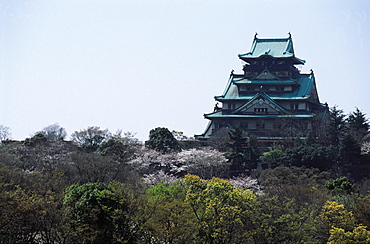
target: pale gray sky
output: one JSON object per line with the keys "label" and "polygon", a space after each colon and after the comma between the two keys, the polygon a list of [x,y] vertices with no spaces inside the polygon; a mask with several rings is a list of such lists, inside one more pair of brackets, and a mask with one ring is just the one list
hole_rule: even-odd
{"label": "pale gray sky", "polygon": [[29,0],[0,0],[0,124],[10,127],[13,139],[23,139],[46,126],[57,122],[66,129],[69,135],[88,126],[99,126],[114,132],[118,129],[135,132],[140,140],[147,139],[149,130],[159,126],[181,131],[189,136],[202,133],[207,123],[202,114],[211,112],[215,103],[213,97],[222,94],[231,70],[241,74],[241,63],[236,54],[248,52],[253,40],[254,33],[258,31],[259,37],[287,37],[288,32],[292,33],[296,56],[307,61],[301,71],[314,70],[321,101],[326,102],[331,106],[337,105],[348,113],[358,107],[370,116],[369,42],[370,38],[370,1],[310,1],[186,0],[182,1],[136,0]]}

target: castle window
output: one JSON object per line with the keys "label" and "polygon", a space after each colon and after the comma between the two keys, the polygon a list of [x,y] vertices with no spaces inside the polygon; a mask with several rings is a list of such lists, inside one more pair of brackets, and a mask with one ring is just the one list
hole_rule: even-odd
{"label": "castle window", "polygon": [[254,112],[257,113],[267,113],[267,108],[254,108]]}
{"label": "castle window", "polygon": [[291,104],[290,105],[292,110],[298,110],[299,108],[299,104],[297,103],[293,103]]}

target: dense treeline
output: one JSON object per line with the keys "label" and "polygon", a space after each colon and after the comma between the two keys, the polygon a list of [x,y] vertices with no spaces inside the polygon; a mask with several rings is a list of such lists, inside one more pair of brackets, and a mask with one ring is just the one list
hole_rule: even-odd
{"label": "dense treeline", "polygon": [[56,124],[46,127],[24,141],[10,141],[3,132],[0,151],[0,243],[370,243],[370,180],[369,123],[360,109],[346,116],[334,106],[330,112],[328,124],[321,136],[311,135],[302,140],[296,135],[280,143],[263,144],[252,136],[246,136],[242,130],[235,128],[229,131],[223,139],[206,147],[176,131],[171,132],[165,128],[156,128],[150,131],[149,139],[143,146],[132,133],[119,131],[114,134],[97,126],[74,132],[70,137],[72,141],[64,141],[67,135],[64,129]]}

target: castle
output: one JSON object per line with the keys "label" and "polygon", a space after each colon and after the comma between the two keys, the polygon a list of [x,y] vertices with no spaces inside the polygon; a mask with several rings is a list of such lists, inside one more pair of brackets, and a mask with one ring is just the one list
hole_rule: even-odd
{"label": "castle", "polygon": [[203,134],[194,136],[201,141],[206,141],[215,136],[221,131],[233,128],[239,128],[245,131],[247,135],[254,135],[261,139],[283,139],[289,137],[296,137],[305,138],[310,132],[318,137],[324,124],[324,119],[328,113],[328,106],[320,102],[316,86],[315,76],[312,70],[308,73],[302,73],[295,65],[304,65],[305,61],[295,56],[292,38],[289,32],[288,38],[259,38],[255,35],[250,52],[238,55],[241,60],[245,62],[243,68],[244,74],[236,74],[232,71],[223,94],[214,98],[217,102],[213,112],[203,115],[209,122]]}

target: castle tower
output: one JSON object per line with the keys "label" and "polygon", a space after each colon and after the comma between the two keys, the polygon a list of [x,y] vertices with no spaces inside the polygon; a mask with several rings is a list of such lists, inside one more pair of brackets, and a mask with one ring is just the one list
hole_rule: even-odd
{"label": "castle tower", "polygon": [[295,65],[304,65],[305,61],[295,56],[292,39],[290,33],[288,38],[259,38],[255,35],[250,52],[238,55],[241,60],[245,62],[243,69],[244,74],[236,74],[232,71],[223,94],[214,98],[223,106],[216,105],[213,112],[203,115],[210,122],[202,135],[195,135],[196,139],[205,141],[214,136],[222,129],[234,128],[238,127],[246,131],[248,135],[254,135],[261,139],[283,139],[289,137],[306,137],[310,131],[319,137],[318,128],[322,127],[324,119],[328,112],[328,105],[320,103],[316,86],[314,73],[301,73]]}

